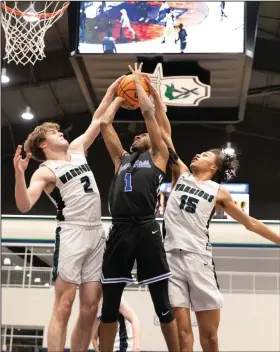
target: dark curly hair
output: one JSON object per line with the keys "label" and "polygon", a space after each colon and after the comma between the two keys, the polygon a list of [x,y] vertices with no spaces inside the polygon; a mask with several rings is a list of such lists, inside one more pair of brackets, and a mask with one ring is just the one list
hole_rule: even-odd
{"label": "dark curly hair", "polygon": [[218,183],[224,182],[228,182],[232,180],[236,177],[237,172],[239,168],[239,162],[237,159],[237,155],[235,154],[229,155],[231,154],[226,154],[223,150],[219,149],[212,149],[208,151],[212,153],[216,156],[216,164],[218,168],[218,170],[213,177],[213,181],[214,181]]}

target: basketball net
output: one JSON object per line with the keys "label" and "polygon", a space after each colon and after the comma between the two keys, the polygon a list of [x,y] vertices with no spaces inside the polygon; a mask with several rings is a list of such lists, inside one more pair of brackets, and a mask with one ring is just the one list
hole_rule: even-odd
{"label": "basketball net", "polygon": [[[13,61],[17,64],[21,64],[26,65],[28,62],[34,65],[37,60],[43,60],[46,56],[44,52],[45,46],[44,38],[47,31],[64,13],[68,7],[70,2],[58,1],[40,1],[24,2],[20,1],[12,2],[1,1],[1,10],[2,24],[5,35],[5,50],[6,54],[4,58],[8,63]],[[10,7],[11,2],[15,7]]]}

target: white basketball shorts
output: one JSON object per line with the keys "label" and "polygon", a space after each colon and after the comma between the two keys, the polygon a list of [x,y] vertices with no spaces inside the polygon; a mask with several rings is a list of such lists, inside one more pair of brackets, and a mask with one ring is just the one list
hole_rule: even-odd
{"label": "white basketball shorts", "polygon": [[211,310],[221,308],[223,303],[223,298],[219,288],[213,262],[211,257],[176,249],[167,252],[167,259],[172,275],[169,279],[169,294],[170,302],[172,307],[183,307],[197,311]]}
{"label": "white basketball shorts", "polygon": [[106,239],[105,233],[102,227],[96,227],[90,228],[64,224],[61,226],[56,228],[56,232],[55,251],[53,261],[53,281],[55,281],[58,275],[65,281],[77,284],[77,285],[88,282],[100,281],[101,270]]}

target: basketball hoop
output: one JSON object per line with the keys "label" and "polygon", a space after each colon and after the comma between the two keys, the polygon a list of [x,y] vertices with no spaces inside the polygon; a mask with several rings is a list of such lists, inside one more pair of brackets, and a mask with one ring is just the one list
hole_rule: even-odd
{"label": "basketball hoop", "polygon": [[[40,1],[24,2],[20,1],[12,2],[1,1],[2,16],[2,25],[4,30],[6,42],[5,45],[5,50],[6,54],[4,58],[8,63],[13,61],[17,64],[21,63],[24,65],[30,63],[34,65],[37,60],[43,60],[46,56],[44,52],[45,46],[44,38],[47,31],[64,13],[70,4],[70,0],[66,2],[62,1]],[[14,7],[11,7],[10,3],[14,3]]]}

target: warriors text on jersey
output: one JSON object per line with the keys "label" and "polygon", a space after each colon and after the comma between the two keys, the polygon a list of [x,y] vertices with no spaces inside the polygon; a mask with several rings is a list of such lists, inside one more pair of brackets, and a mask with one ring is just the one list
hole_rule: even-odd
{"label": "warriors text on jersey", "polygon": [[191,173],[187,172],[181,175],[172,191],[168,200],[164,218],[166,230],[165,247],[166,251],[174,249],[180,249],[191,252],[198,253],[210,256],[212,255],[211,245],[209,239],[208,229],[211,218],[215,212],[216,196],[220,186],[216,182],[210,181],[197,181]]}
{"label": "warriors text on jersey", "polygon": [[144,217],[154,215],[155,212],[160,185],[165,175],[163,171],[156,167],[153,162],[149,151],[141,154],[125,154],[122,159],[119,169],[113,179],[110,190],[109,199],[110,212],[113,218],[123,218]]}
{"label": "warriors text on jersey", "polygon": [[72,152],[70,155],[70,161],[56,160],[47,160],[39,166],[42,166],[48,167],[56,176],[56,186],[52,192],[48,195],[57,208],[57,221],[63,221],[77,225],[83,225],[92,226],[101,225],[101,203],[99,191],[93,174],[87,163],[86,157],[82,153]]}

